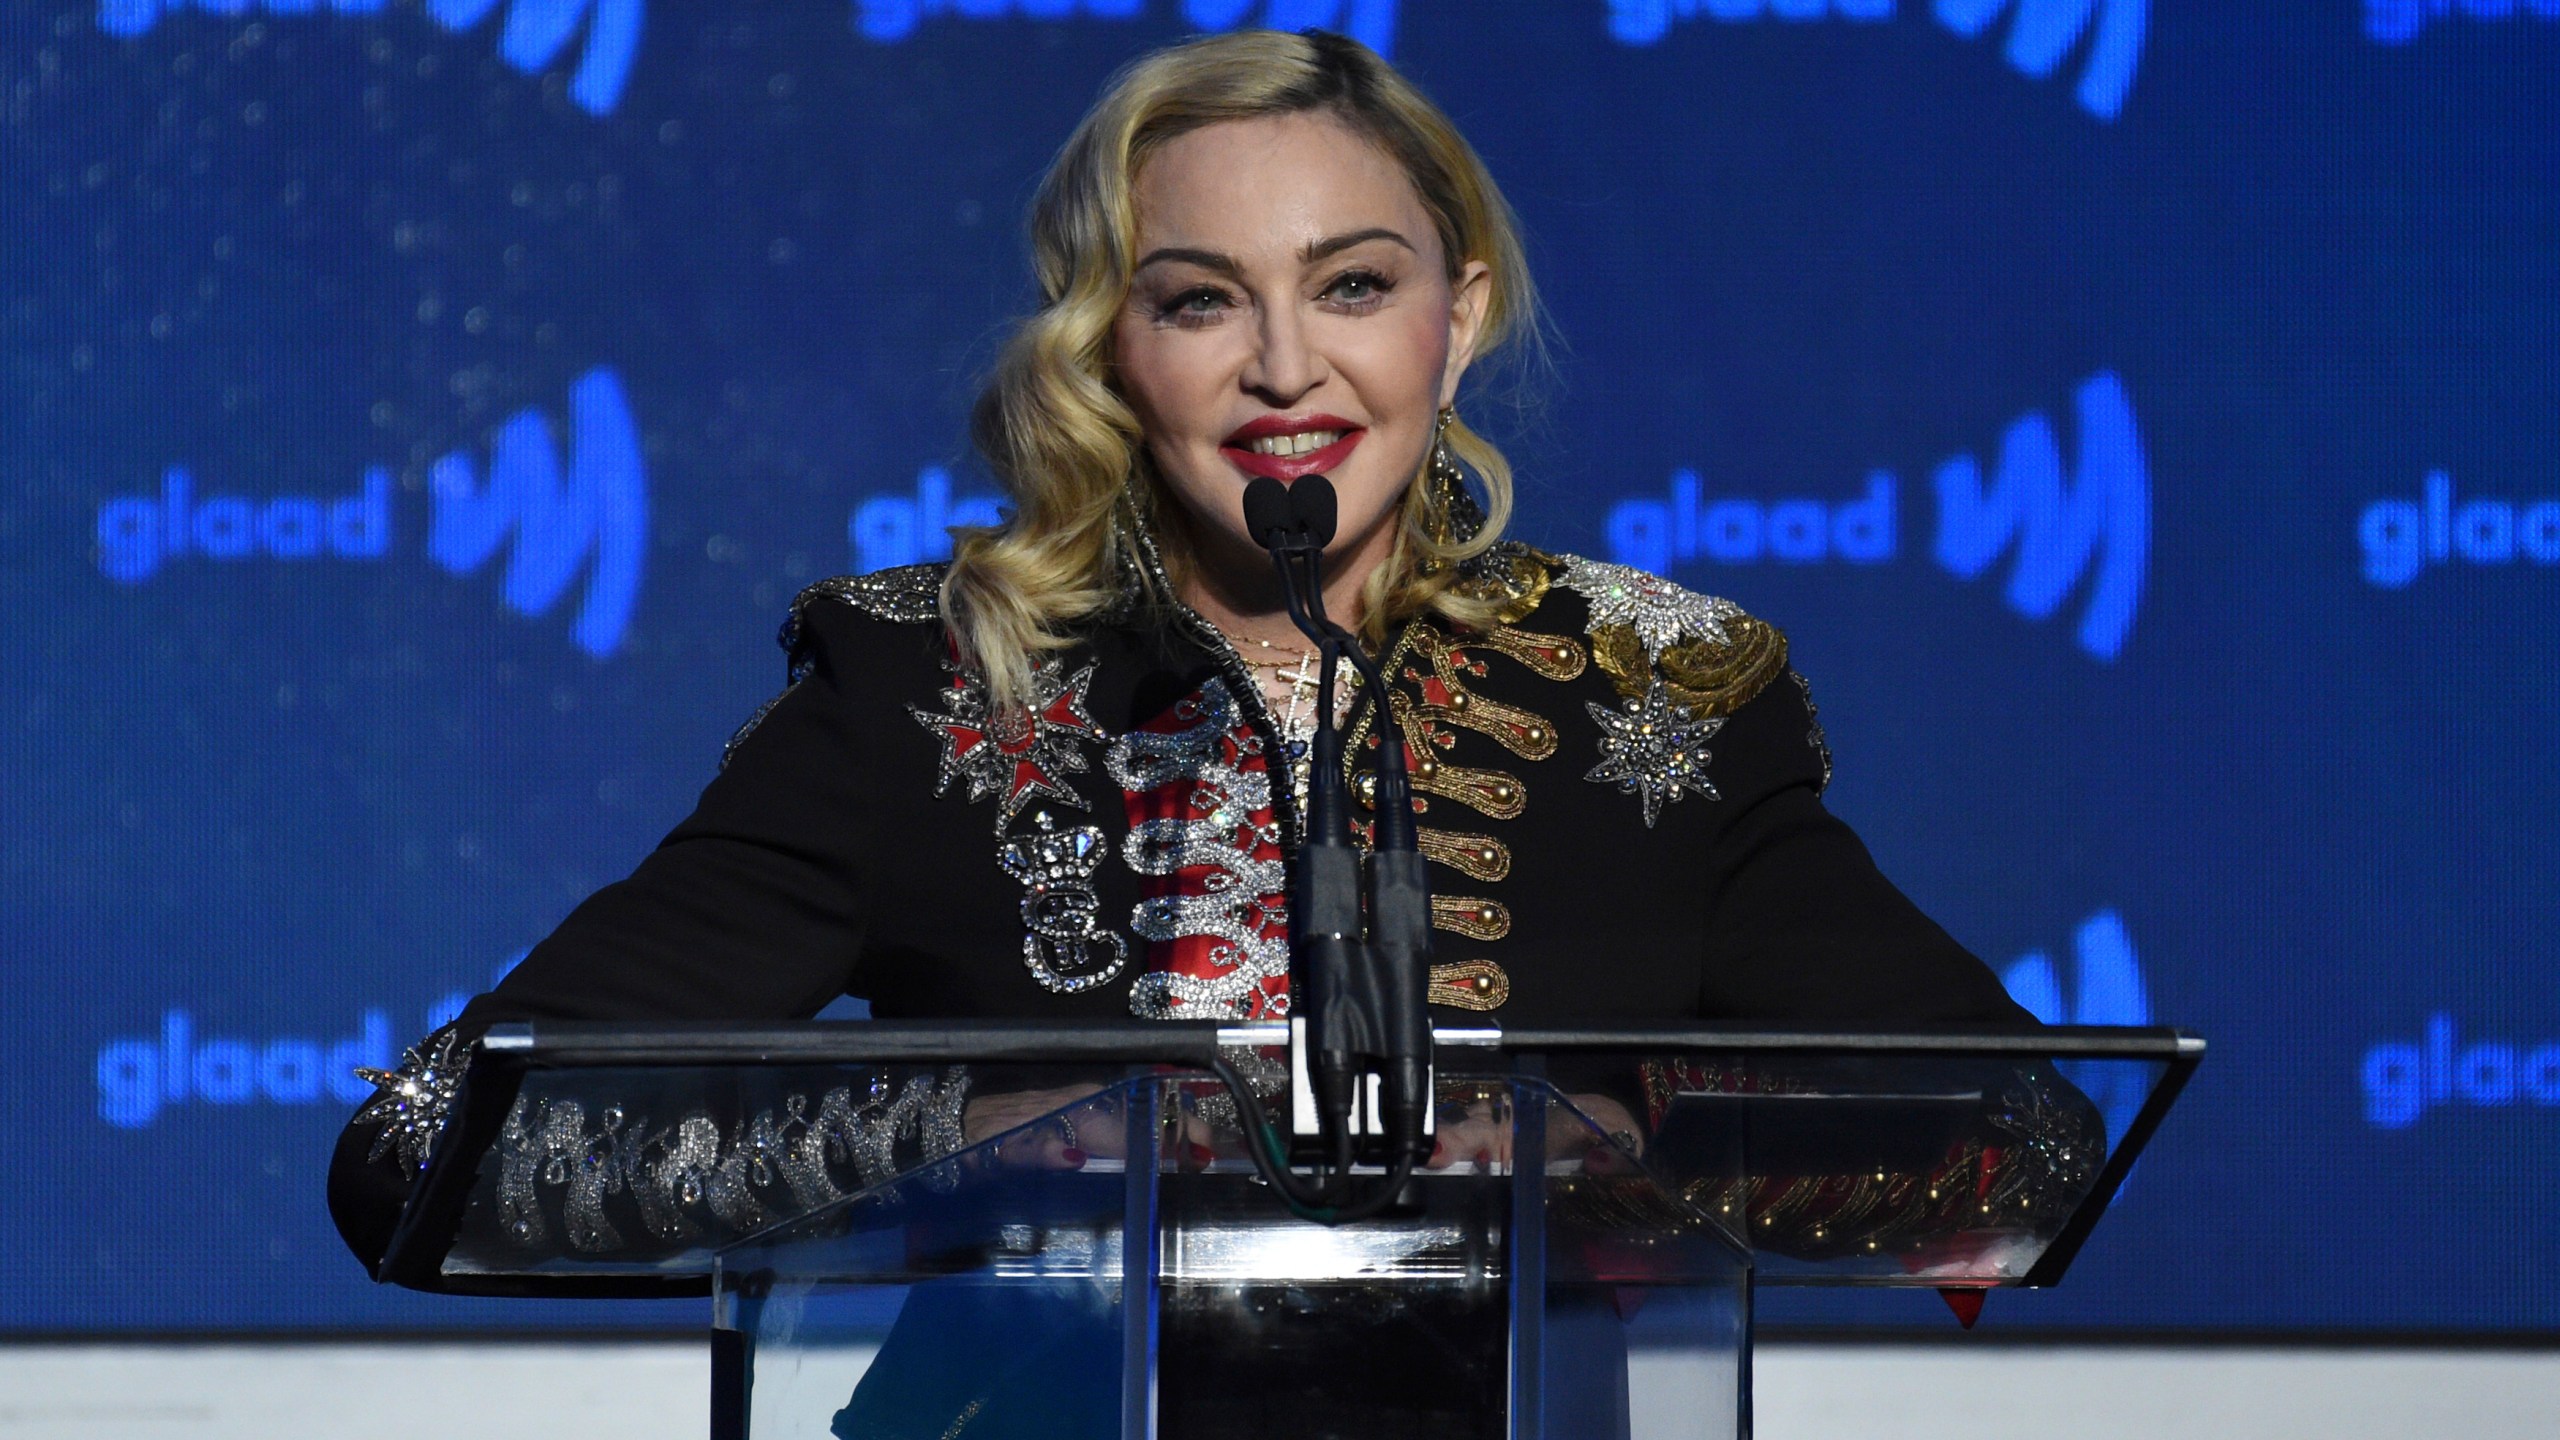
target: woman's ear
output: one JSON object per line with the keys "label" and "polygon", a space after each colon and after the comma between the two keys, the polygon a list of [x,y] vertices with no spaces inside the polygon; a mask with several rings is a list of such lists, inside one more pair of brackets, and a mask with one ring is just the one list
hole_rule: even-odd
{"label": "woman's ear", "polygon": [[1448,359],[1444,368],[1439,404],[1443,409],[1453,405],[1464,373],[1475,357],[1491,296],[1490,266],[1481,260],[1468,260],[1452,283]]}

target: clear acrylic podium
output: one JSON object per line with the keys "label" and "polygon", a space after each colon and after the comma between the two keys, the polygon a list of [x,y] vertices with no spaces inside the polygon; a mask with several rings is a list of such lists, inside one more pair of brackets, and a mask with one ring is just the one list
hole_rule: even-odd
{"label": "clear acrylic podium", "polygon": [[2057,1281],[2202,1053],[2202,1041],[2168,1029],[2065,1028],[1994,1034],[1856,1033],[1686,1027],[1438,1032],[1441,1154],[1387,1216],[1334,1227],[1295,1218],[1253,1173],[1232,1094],[1208,1070],[1222,1056],[1264,1104],[1280,1105],[1279,1027],[872,1024],[772,1027],[511,1025],[490,1032],[379,1278],[475,1294],[712,1295],[714,1437],[995,1440],[999,1437],[1483,1437],[1487,1440],[1660,1440],[1749,1435],[1752,1292],[1767,1283],[1893,1285],[1972,1290]]}

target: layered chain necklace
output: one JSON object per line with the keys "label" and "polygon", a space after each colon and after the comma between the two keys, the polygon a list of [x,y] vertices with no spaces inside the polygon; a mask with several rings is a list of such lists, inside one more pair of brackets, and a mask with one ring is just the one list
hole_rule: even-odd
{"label": "layered chain necklace", "polygon": [[1292,651],[1254,636],[1245,640],[1263,654],[1239,652],[1238,658],[1256,671],[1266,699],[1278,713],[1278,728],[1284,744],[1292,791],[1302,815],[1307,798],[1320,676],[1320,657],[1311,650]]}

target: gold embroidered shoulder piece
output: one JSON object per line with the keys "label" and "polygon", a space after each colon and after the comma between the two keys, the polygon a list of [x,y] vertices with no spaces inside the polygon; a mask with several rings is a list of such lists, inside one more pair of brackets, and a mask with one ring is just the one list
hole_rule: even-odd
{"label": "gold embroidered shoulder piece", "polygon": [[1585,707],[1599,731],[1599,760],[1583,778],[1639,796],[1645,826],[1654,827],[1664,807],[1694,793],[1711,801],[1721,798],[1707,771],[1713,756],[1706,744],[1733,714],[1788,669],[1784,635],[1729,601],[1696,592],[1633,567],[1559,556],[1555,583],[1583,596],[1589,604],[1588,633],[1593,663],[1609,676],[1623,703],[1616,707],[1588,701]]}
{"label": "gold embroidered shoulder piece", "polygon": [[1500,542],[1467,564],[1465,576],[1453,588],[1470,599],[1496,604],[1495,624],[1503,626],[1516,624],[1539,608],[1552,585],[1557,559],[1520,542]]}
{"label": "gold embroidered shoulder piece", "polygon": [[1631,567],[1565,556],[1558,583],[1585,596],[1590,604],[1589,632],[1593,662],[1608,675],[1623,698],[1642,702],[1659,679],[1666,699],[1700,721],[1732,714],[1788,669],[1788,650],[1784,634],[1727,600],[1702,594]]}

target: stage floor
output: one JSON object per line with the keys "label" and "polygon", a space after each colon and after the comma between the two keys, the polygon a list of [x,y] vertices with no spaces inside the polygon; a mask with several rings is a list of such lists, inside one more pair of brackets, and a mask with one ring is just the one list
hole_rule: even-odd
{"label": "stage floor", "polygon": [[[1759,1366],[1760,1440],[1943,1440],[1955,1433],[1967,1440],[2128,1440],[2191,1435],[2227,1440],[2334,1440],[2421,1435],[2478,1440],[2544,1440],[2560,1428],[2560,1351],[2124,1346],[1936,1342],[1910,1345],[1764,1345]],[[702,1346],[685,1341],[506,1341],[365,1343],[0,1344],[0,1440],[301,1440],[453,1440],[558,1440],[575,1435],[619,1440],[696,1440],[704,1433],[708,1369]]]}

